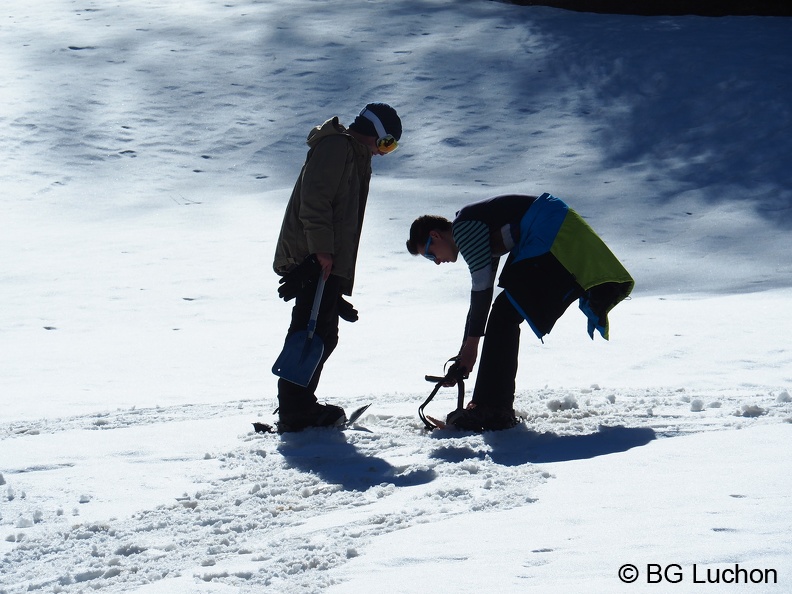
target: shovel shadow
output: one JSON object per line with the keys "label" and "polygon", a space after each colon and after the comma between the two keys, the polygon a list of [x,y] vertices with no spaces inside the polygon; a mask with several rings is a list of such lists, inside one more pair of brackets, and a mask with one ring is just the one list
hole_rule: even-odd
{"label": "shovel shadow", "polygon": [[277,449],[290,467],[308,473],[315,474],[328,483],[342,486],[347,491],[364,491],[374,486],[385,484],[391,484],[398,487],[414,486],[429,483],[437,477],[433,470],[423,469],[397,468],[381,458],[362,453],[353,445],[348,442],[344,433],[340,431],[325,429],[312,429],[293,434],[283,434]]}

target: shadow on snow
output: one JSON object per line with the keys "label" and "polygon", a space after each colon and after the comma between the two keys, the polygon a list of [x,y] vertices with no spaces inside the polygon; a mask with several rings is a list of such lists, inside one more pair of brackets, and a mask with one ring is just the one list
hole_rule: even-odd
{"label": "shadow on snow", "polygon": [[425,469],[415,470],[395,467],[383,459],[363,453],[347,441],[346,436],[342,431],[317,429],[294,434],[283,434],[277,449],[289,466],[301,471],[316,474],[328,483],[340,485],[347,490],[365,490],[373,486],[384,484],[390,484],[400,487],[414,486],[431,482],[436,476],[434,471]]}
{"label": "shadow on snow", "polygon": [[[495,463],[507,466],[515,466],[530,463],[545,463],[587,459],[604,455],[622,452],[647,444],[657,437],[652,428],[626,428],[622,426],[600,426],[598,432],[584,435],[558,435],[552,432],[540,433],[529,430],[522,425],[509,431],[483,433],[483,438],[492,451],[478,450],[468,447],[441,447],[433,453],[431,457],[451,462],[459,462],[465,459],[490,457]],[[448,437],[450,433],[445,431],[435,434],[440,438]]]}
{"label": "shadow on snow", "polygon": [[[626,451],[635,447],[644,446],[656,438],[656,434],[652,428],[628,428],[621,426],[601,426],[597,432],[585,435],[558,435],[552,432],[540,433],[528,430],[524,425],[508,431],[483,433],[482,437],[489,448],[476,448],[469,446],[442,446],[430,454],[430,458],[453,463],[489,457],[494,463],[506,466],[579,460]],[[277,449],[291,468],[316,475],[328,483],[340,485],[346,490],[361,491],[377,485],[390,484],[401,488],[429,483],[437,477],[435,470],[400,468],[392,465],[384,459],[364,453],[348,442],[344,432],[318,429],[294,434],[284,434]],[[435,431],[430,438],[443,439],[466,434],[447,431]]]}

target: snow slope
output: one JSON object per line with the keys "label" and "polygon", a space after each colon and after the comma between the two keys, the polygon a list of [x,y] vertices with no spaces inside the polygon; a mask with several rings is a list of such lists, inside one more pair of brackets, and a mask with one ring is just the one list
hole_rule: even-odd
{"label": "snow slope", "polygon": [[[646,17],[584,14],[479,0],[382,2],[121,0],[113,3],[9,0],[0,15],[0,182],[0,594],[101,591],[146,593],[426,591],[635,592],[786,592],[792,589],[789,438],[792,409],[789,334],[792,280],[788,234],[792,220],[790,20],[783,18]],[[542,344],[524,335],[516,405],[526,424],[509,432],[478,435],[423,432],[416,409],[433,387],[422,379],[458,351],[470,283],[463,265],[436,267],[404,253],[409,222],[427,212],[450,216],[468,201],[510,191],[553,192],[582,213],[636,277],[636,291],[611,315],[611,342],[588,340],[584,317],[572,308]],[[348,408],[374,402],[357,427],[341,434],[320,430],[282,437],[252,433],[252,420],[273,421],[275,379],[268,370],[281,348],[290,308],[277,299],[271,259],[285,202],[304,156],[307,130],[334,114],[347,122],[372,99],[391,102],[403,117],[405,132],[399,151],[376,161],[353,302],[361,321],[342,327],[341,344],[326,368],[319,396]],[[700,583],[701,576],[725,577],[736,564],[777,583]],[[443,390],[428,408],[440,417],[455,407],[455,390]],[[639,570],[636,583],[623,584],[618,571],[627,563]],[[653,584],[655,564],[682,578]]]}

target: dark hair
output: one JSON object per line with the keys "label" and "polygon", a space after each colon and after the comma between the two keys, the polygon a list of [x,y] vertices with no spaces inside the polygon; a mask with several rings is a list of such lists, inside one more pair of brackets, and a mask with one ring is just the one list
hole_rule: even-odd
{"label": "dark hair", "polygon": [[415,220],[412,224],[410,230],[409,238],[406,244],[408,251],[413,255],[418,255],[419,251],[418,246],[426,243],[431,231],[435,230],[440,231],[449,231],[452,227],[452,223],[444,217],[431,215],[423,215]]}

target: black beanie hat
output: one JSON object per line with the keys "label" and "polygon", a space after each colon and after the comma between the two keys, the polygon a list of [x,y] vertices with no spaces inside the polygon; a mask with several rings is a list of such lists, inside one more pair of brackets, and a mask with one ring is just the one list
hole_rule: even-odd
{"label": "black beanie hat", "polygon": [[385,103],[369,103],[365,107],[348,128],[363,135],[377,138],[381,137],[372,121],[363,115],[367,110],[375,115],[380,121],[386,133],[392,135],[396,140],[400,140],[402,132],[402,126],[401,121],[395,109]]}

